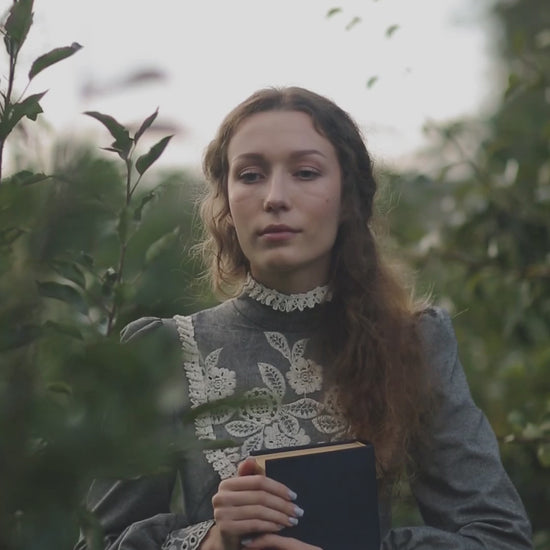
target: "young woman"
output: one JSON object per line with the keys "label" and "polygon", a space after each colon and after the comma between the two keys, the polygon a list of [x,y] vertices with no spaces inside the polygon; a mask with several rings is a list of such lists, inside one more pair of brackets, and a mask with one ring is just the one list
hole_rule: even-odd
{"label": "young woman", "polygon": [[[255,398],[237,409],[220,410],[196,419],[193,436],[201,440],[233,440],[232,447],[190,453],[180,470],[186,517],[169,513],[175,475],[93,484],[88,501],[104,527],[106,548],[231,550],[242,548],[293,550],[312,550],[307,543],[277,534],[282,527],[295,525],[304,513],[291,489],[260,474],[247,456],[253,450],[291,446],[357,437],[371,441],[375,447],[381,492],[379,508],[384,549],[443,549],[515,550],[531,548],[529,523],[519,498],[503,469],[495,437],[483,413],[473,404],[460,362],[449,317],[442,309],[417,306],[381,259],[371,227],[376,184],[370,158],[354,121],[333,102],[303,88],[264,89],[250,96],[227,116],[205,154],[204,171],[210,187],[200,210],[208,233],[203,244],[215,290],[234,296],[215,308],[168,320],[149,318],[133,322],[123,333],[123,340],[141,340],[167,333],[181,349],[187,400],[181,407],[199,405],[234,395]],[[407,471],[425,526],[391,528],[389,512],[392,483]]]}

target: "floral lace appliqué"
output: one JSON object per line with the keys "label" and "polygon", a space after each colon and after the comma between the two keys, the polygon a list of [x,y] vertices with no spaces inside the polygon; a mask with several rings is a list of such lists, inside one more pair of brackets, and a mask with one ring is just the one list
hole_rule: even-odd
{"label": "floral lace appliqu\u00e9", "polygon": [[299,418],[303,418],[316,416],[319,410],[318,403],[311,399],[307,402],[303,398],[293,403],[283,403],[287,388],[283,375],[272,365],[265,363],[258,363],[261,377],[266,387],[261,388],[257,387],[245,392],[245,405],[240,409],[239,414],[240,419],[228,422],[224,427],[233,438],[244,439],[241,445],[241,456],[247,456],[251,451],[263,448],[274,448],[282,446],[291,446],[308,444],[311,440],[300,425]]}
{"label": "floral lace appliqu\u00e9", "polygon": [[317,287],[305,293],[289,294],[284,294],[269,288],[256,281],[250,275],[243,287],[243,292],[250,297],[263,304],[268,306],[277,311],[289,312],[298,310],[303,311],[306,309],[310,309],[326,301],[330,301],[332,297],[328,285]]}
{"label": "floral lace appliqu\u00e9", "polygon": [[[256,450],[310,444],[312,433],[320,433],[332,440],[339,439],[343,434],[345,424],[339,411],[336,395],[329,391],[321,402],[309,396],[323,390],[323,368],[312,360],[304,357],[308,339],[297,340],[291,348],[286,337],[278,332],[264,332],[267,343],[288,361],[289,367],[285,375],[275,366],[266,362],[258,362],[256,366],[263,384],[245,391],[243,405],[236,409],[219,409],[214,412],[199,416],[195,421],[196,435],[201,439],[216,439],[214,425],[222,428],[236,444],[235,447],[203,451],[208,461],[223,479],[236,475],[237,464],[252,451]],[[187,359],[184,364],[189,386],[191,401],[193,407],[235,394],[237,387],[237,372],[217,365],[223,354],[223,347],[212,351],[201,361],[195,340],[191,318],[176,316],[176,323]]]}

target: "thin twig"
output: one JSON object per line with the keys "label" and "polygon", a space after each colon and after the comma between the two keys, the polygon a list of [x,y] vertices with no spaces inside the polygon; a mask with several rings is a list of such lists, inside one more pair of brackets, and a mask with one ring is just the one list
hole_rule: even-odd
{"label": "thin twig", "polygon": [[[10,115],[11,107],[11,94],[12,94],[15,76],[15,70],[17,59],[17,52],[10,52],[9,67],[8,85],[5,97],[4,107],[2,115],[3,121],[7,122]],[[0,184],[2,179],[3,153],[7,135],[0,139]]]}

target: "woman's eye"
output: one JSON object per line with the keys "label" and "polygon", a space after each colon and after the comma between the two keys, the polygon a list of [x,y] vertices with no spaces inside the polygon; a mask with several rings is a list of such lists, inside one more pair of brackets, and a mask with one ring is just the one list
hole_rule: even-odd
{"label": "woman's eye", "polygon": [[316,170],[305,168],[301,169],[296,172],[296,177],[297,177],[301,180],[303,180],[307,181],[312,180],[316,178],[321,174]]}
{"label": "woman's eye", "polygon": [[239,174],[239,179],[245,183],[254,183],[259,182],[262,176],[263,175],[259,172],[255,171],[247,171]]}

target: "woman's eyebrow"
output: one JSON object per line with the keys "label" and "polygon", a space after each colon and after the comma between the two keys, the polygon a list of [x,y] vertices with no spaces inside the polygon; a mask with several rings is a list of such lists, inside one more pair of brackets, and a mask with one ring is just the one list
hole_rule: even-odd
{"label": "woman's eyebrow", "polygon": [[298,150],[291,153],[291,158],[298,158],[303,156],[318,155],[323,157],[326,158],[326,155],[319,150],[315,149],[308,149],[304,150]]}
{"label": "woman's eyebrow", "polygon": [[[289,156],[293,159],[313,155],[317,155],[326,158],[326,155],[317,149],[306,149],[300,150],[292,151]],[[233,162],[245,160],[260,161],[265,158],[264,154],[251,152],[249,153],[244,153],[236,156],[229,162]]]}
{"label": "woman's eyebrow", "polygon": [[230,161],[232,163],[239,161],[260,161],[264,159],[264,155],[263,155],[259,153],[255,153],[251,152],[252,153],[246,153],[240,154],[232,158]]}

